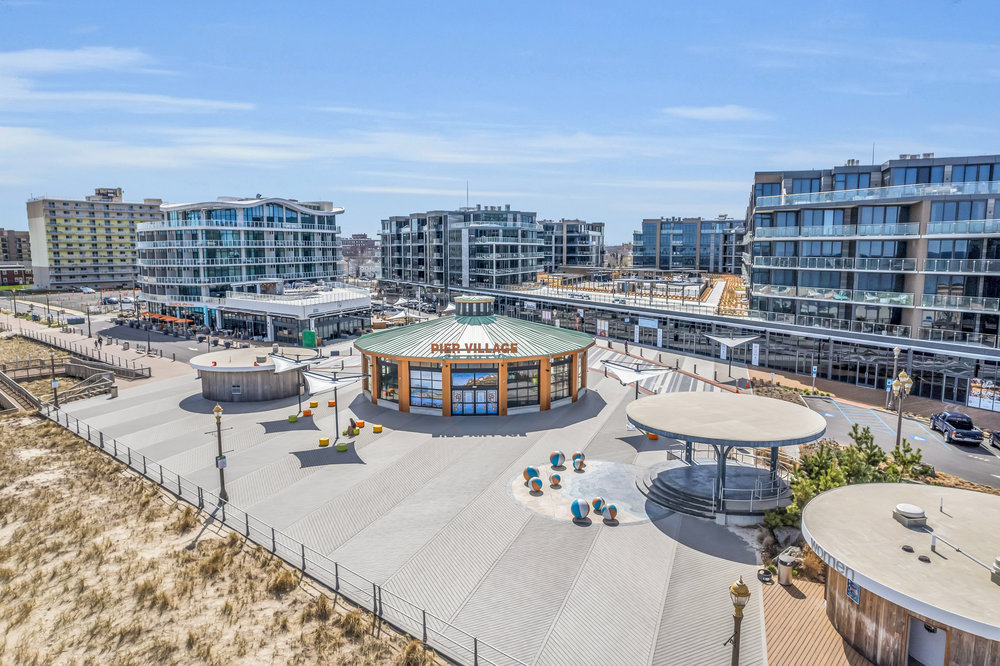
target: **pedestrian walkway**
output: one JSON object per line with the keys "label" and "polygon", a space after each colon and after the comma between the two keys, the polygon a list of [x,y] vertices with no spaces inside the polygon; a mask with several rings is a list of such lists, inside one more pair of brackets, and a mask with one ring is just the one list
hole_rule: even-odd
{"label": "pedestrian walkway", "polygon": [[765,619],[766,644],[768,663],[779,666],[873,666],[870,662],[861,655],[839,635],[827,617],[823,584],[798,579],[790,587],[776,584],[762,585]]}

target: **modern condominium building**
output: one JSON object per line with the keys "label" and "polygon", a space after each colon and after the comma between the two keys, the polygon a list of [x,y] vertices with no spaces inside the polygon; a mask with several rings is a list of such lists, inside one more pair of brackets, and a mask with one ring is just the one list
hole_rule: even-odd
{"label": "modern condominium building", "polygon": [[478,206],[450,211],[432,211],[388,218],[381,222],[382,282],[395,288],[410,290],[418,286],[446,289],[477,287],[504,288],[526,282],[535,282],[542,267],[541,225],[535,221],[536,213],[510,210],[510,206]]}
{"label": "modern condominium building", "polygon": [[[962,343],[970,354],[996,349],[1000,302],[1000,155],[939,158],[927,154],[902,156],[880,165],[862,165],[852,159],[844,166],[821,170],[757,172],[746,220],[753,234],[747,237],[752,314],[761,318],[822,329],[891,336],[925,342],[929,350],[935,342]],[[979,369],[950,352],[921,357],[919,364],[906,365],[920,375],[914,390],[919,394],[965,403],[971,377],[994,379],[993,370]],[[860,351],[859,359],[831,359],[831,374],[838,375],[842,361],[861,385],[882,386],[894,363],[889,348]],[[864,369],[853,369],[859,360]]]}
{"label": "modern condominium building", "polygon": [[724,215],[714,219],[673,217],[643,220],[641,230],[633,232],[632,255],[632,267],[665,270],[696,270],[717,273],[739,273],[741,269],[743,248],[744,222]]}
{"label": "modern condominium building", "polygon": [[0,260],[4,263],[18,263],[31,267],[30,235],[28,231],[11,230],[0,228]]}
{"label": "modern condominium building", "polygon": [[42,197],[31,199],[27,203],[31,256],[35,285],[41,288],[56,289],[86,286],[97,288],[116,288],[130,286],[137,277],[136,256],[136,223],[159,219],[161,199],[146,199],[141,203],[123,201],[122,188],[96,188],[95,194],[82,200],[63,198]]}
{"label": "modern condominium building", "polygon": [[141,297],[152,311],[209,323],[212,312],[217,309],[228,292],[248,292],[256,294],[280,294],[286,286],[302,286],[298,283],[342,280],[341,247],[336,217],[344,211],[328,202],[305,202],[276,198],[245,199],[221,197],[215,202],[163,205],[161,220],[139,224],[138,239]]}
{"label": "modern condominium building", "polygon": [[546,220],[541,221],[542,229],[541,233],[543,258],[541,267],[548,272],[553,272],[565,267],[593,267],[598,268],[603,265],[604,245],[604,223],[562,219],[558,221]]}

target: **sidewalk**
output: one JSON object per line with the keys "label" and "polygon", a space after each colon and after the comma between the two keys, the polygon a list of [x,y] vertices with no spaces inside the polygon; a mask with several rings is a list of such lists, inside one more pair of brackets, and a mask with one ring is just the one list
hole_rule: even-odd
{"label": "sidewalk", "polygon": [[[676,368],[704,380],[717,383],[732,388],[736,388],[738,380],[751,378],[745,365],[734,362],[730,371],[728,362],[691,356],[675,352],[627,342],[628,356],[636,360],[644,360]],[[623,341],[604,338],[596,338],[597,346],[610,349],[624,355],[626,347]]]}
{"label": "sidewalk", "polygon": [[[978,427],[990,430],[1000,429],[1000,413],[958,405],[911,395],[906,398],[904,404],[904,412],[928,419],[934,413],[944,411],[960,411],[969,415]],[[817,378],[815,384],[816,389],[833,394],[838,400],[873,409],[885,409],[886,391]],[[768,381],[773,373],[775,382],[788,387],[808,389],[812,387],[811,377],[790,374],[764,369],[750,369],[750,377],[756,381]]]}

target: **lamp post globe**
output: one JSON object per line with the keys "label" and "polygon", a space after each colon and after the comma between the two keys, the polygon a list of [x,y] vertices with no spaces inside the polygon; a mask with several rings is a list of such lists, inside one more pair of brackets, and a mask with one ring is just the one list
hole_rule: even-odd
{"label": "lamp post globe", "polygon": [[743,580],[741,575],[738,581],[732,584],[729,589],[730,596],[734,609],[733,615],[734,619],[734,633],[731,639],[733,645],[732,652],[731,666],[738,666],[739,662],[740,634],[740,627],[743,616],[743,610],[750,598],[751,594],[750,589]]}

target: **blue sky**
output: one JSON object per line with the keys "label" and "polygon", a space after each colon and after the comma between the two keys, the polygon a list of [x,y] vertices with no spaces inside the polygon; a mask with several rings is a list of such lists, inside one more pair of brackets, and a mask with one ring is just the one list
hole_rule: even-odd
{"label": "blue sky", "polygon": [[506,204],[550,218],[573,217],[606,222],[608,243],[625,241],[645,216],[744,214],[754,170],[830,167],[853,158],[880,163],[900,153],[981,154],[1000,152],[1000,79],[999,2],[840,2],[817,11],[812,3],[371,2],[92,2],[45,0],[0,0],[0,226],[26,229],[25,201],[30,195],[83,196],[98,186],[123,186],[128,199],[211,200],[220,195],[265,195],[331,200],[347,209],[341,220],[346,232],[376,232],[384,216],[464,205],[467,180],[471,203]]}

